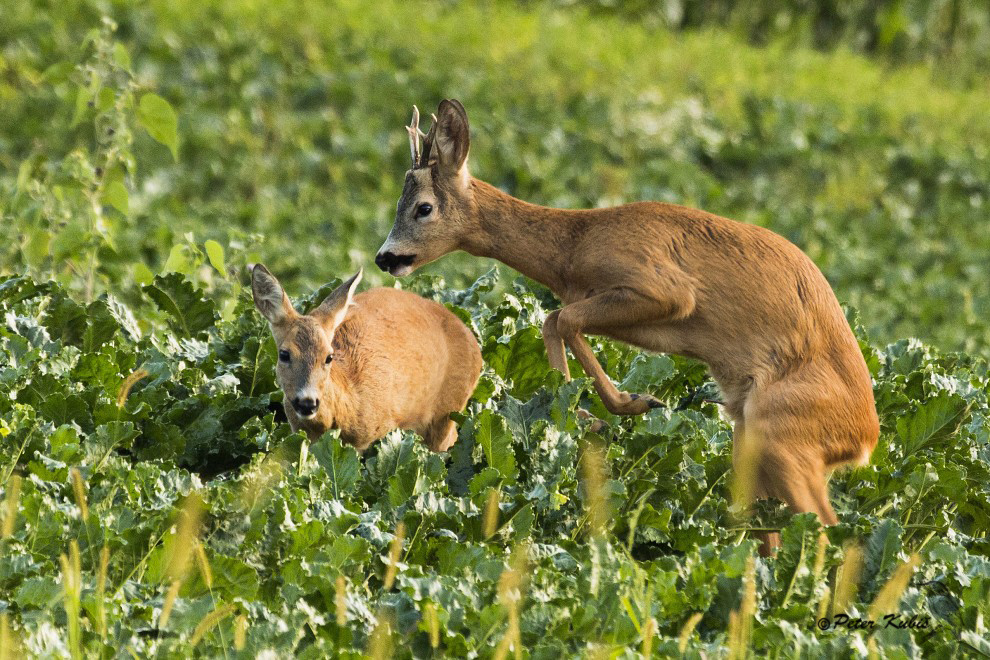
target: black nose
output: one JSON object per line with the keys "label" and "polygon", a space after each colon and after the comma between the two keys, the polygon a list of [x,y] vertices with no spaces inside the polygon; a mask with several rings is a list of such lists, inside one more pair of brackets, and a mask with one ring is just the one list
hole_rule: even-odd
{"label": "black nose", "polygon": [[391,272],[395,267],[406,265],[412,265],[416,255],[397,255],[390,251],[377,254],[375,260],[376,265],[382,270],[386,272]]}
{"label": "black nose", "polygon": [[307,416],[312,415],[317,409],[319,405],[319,400],[310,398],[301,398],[297,397],[292,400],[293,407],[300,415]]}
{"label": "black nose", "polygon": [[377,253],[375,260],[375,264],[383,271],[387,272],[393,264],[394,266],[395,255],[391,252],[386,252],[382,253]]}

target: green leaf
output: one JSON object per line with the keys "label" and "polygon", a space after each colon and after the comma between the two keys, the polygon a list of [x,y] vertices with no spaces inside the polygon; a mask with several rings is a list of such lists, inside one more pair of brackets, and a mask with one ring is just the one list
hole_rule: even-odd
{"label": "green leaf", "polygon": [[49,231],[35,227],[27,232],[27,241],[23,251],[26,260],[29,265],[35,268],[39,268],[50,255],[50,244],[52,239],[52,235]]}
{"label": "green leaf", "polygon": [[517,474],[516,463],[512,443],[512,436],[504,417],[490,410],[483,410],[474,420],[475,441],[483,450],[489,466],[497,470],[504,479],[514,480]]}
{"label": "green leaf", "polygon": [[92,419],[89,407],[81,396],[77,394],[64,394],[57,391],[46,395],[41,404],[40,411],[45,417],[57,426],[75,422],[85,429],[91,427]]}
{"label": "green leaf", "polygon": [[50,244],[52,260],[58,262],[78,257],[90,239],[91,235],[80,223],[70,223],[61,228],[53,238]]}
{"label": "green leaf", "polygon": [[658,355],[638,354],[633,360],[625,377],[619,385],[619,389],[633,393],[645,393],[656,392],[661,384],[672,377],[675,372],[674,361],[666,355]]}
{"label": "green leaf", "polygon": [[63,587],[50,577],[32,577],[23,581],[14,596],[14,600],[21,608],[38,608],[45,609],[53,605],[61,597]]}
{"label": "green leaf", "polygon": [[190,276],[198,269],[200,262],[198,255],[193,253],[188,246],[182,243],[177,243],[172,246],[168,256],[162,268],[162,272],[176,272],[185,274]]}
{"label": "green leaf", "polygon": [[486,364],[504,379],[512,383],[511,393],[516,397],[527,398],[542,385],[550,368],[540,330],[533,326],[528,326],[517,332],[510,337],[486,342],[483,353]]}
{"label": "green leaf", "polygon": [[109,204],[120,212],[125,215],[129,215],[129,194],[125,185],[120,181],[114,181],[107,185],[103,192],[103,204]]}
{"label": "green leaf", "polygon": [[154,275],[150,269],[142,262],[138,262],[133,265],[134,279],[135,283],[141,285],[145,285],[149,284],[153,281]]}
{"label": "green leaf", "polygon": [[214,325],[217,315],[213,302],[205,299],[201,295],[180,273],[170,273],[163,276],[156,276],[152,284],[143,287],[143,291],[151,297],[161,311],[166,312],[171,327],[178,333],[185,337],[194,337]]}
{"label": "green leaf", "polygon": [[73,128],[78,125],[86,114],[88,109],[88,104],[94,94],[86,86],[80,85],[77,89],[75,98],[74,111],[70,124]]}
{"label": "green leaf", "polygon": [[942,391],[937,396],[921,404],[915,411],[899,418],[896,423],[897,432],[904,446],[905,455],[910,456],[938,439],[948,436],[958,428],[969,408],[969,404],[958,394]]}
{"label": "green leaf", "polygon": [[172,153],[174,159],[178,162],[178,142],[177,117],[173,108],[166,100],[154,93],[146,93],[140,98],[137,114],[139,122],[155,140],[168,147]]}
{"label": "green leaf", "polygon": [[224,257],[224,251],[222,246],[216,241],[211,239],[206,241],[204,245],[208,258],[211,264],[219,273],[225,277],[227,276],[227,272]]}
{"label": "green leaf", "polygon": [[125,46],[119,42],[114,45],[113,55],[114,53],[114,59],[118,66],[129,72],[132,68],[130,56]]}
{"label": "green leaf", "polygon": [[128,449],[139,434],[133,423],[113,421],[100,426],[87,440],[86,445],[87,456],[92,465],[96,465],[116,449]]}
{"label": "green leaf", "polygon": [[885,582],[890,572],[897,563],[902,544],[903,529],[895,519],[887,518],[879,523],[874,529],[867,542],[864,563],[863,574],[866,580],[865,586],[868,590],[877,588]]}
{"label": "green leaf", "polygon": [[342,444],[338,434],[329,431],[315,443],[311,445],[309,450],[327,474],[334,497],[338,499],[357,484],[360,474],[360,460],[356,451],[352,446]]}
{"label": "green leaf", "polygon": [[[219,555],[214,555],[208,559],[213,579],[212,592],[224,594],[230,598],[240,598],[248,600],[255,598],[259,589],[260,583],[257,571],[240,559]],[[198,569],[196,574],[183,589],[181,593],[185,597],[208,595],[212,589],[206,585],[201,573]]]}
{"label": "green leaf", "polygon": [[367,561],[370,557],[370,544],[365,539],[352,536],[338,536],[334,541],[328,551],[329,563],[333,566],[339,568],[353,562],[362,562]]}
{"label": "green leaf", "polygon": [[121,327],[117,316],[111,308],[109,299],[101,299],[93,302],[86,309],[87,321],[82,340],[83,349],[88,352],[99,351],[101,346],[110,341]]}

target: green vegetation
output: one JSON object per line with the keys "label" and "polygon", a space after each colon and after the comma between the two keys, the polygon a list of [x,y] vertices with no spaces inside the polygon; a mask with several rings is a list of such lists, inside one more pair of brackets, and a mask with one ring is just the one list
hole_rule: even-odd
{"label": "green vegetation", "polygon": [[[526,656],[789,654],[842,657],[874,651],[888,657],[990,655],[990,472],[990,374],[982,358],[990,346],[988,83],[979,48],[983,15],[966,10],[963,33],[946,55],[907,58],[891,41],[872,61],[846,49],[847,37],[823,44],[771,29],[748,46],[738,20],[693,21],[703,29],[675,32],[645,14],[613,11],[606,2],[562,9],[494,1],[485,5],[333,2],[45,2],[10,0],[0,25],[0,483],[0,642],[38,655],[299,655]],[[361,458],[330,434],[310,445],[287,429],[274,379],[274,346],[245,289],[245,264],[264,260],[306,307],[373,256],[389,227],[409,154],[403,125],[414,102],[428,110],[443,96],[462,99],[473,121],[472,172],[530,201],[572,208],[655,198],[695,206],[778,230],[811,254],[847,305],[874,377],[883,433],[871,465],[836,474],[830,483],[840,522],[820,546],[818,520],[767,504],[748,520],[730,508],[731,431],[703,394],[711,387],[700,364],[594,342],[607,371],[628,390],[651,391],[671,406],[625,421],[606,414],[584,378],[565,385],[546,363],[538,326],[555,302],[544,288],[465,256],[447,257],[405,286],[450,305],[479,335],[487,367],[449,456],[429,454],[412,434],[393,433]],[[841,613],[930,617],[930,629],[817,630],[816,618]],[[754,530],[783,528],[779,557],[755,560]],[[599,436],[574,414],[586,406],[611,425]],[[966,73],[942,75],[952,56]],[[372,284],[392,279],[366,269]]]}

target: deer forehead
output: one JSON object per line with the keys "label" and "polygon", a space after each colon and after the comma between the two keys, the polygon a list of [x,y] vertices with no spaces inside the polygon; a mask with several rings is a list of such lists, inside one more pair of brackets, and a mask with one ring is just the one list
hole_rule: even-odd
{"label": "deer forehead", "polygon": [[326,331],[315,318],[307,316],[301,316],[285,329],[278,341],[279,349],[295,350],[302,358],[315,359],[330,348],[331,339]]}
{"label": "deer forehead", "polygon": [[400,213],[407,210],[408,206],[424,201],[434,201],[436,194],[431,170],[428,166],[420,169],[411,170],[407,173],[400,201],[402,207],[399,209]]}

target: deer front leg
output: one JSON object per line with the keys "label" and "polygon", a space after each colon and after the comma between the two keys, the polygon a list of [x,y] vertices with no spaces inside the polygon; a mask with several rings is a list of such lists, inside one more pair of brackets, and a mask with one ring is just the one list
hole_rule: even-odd
{"label": "deer front leg", "polygon": [[557,321],[561,310],[557,310],[550,313],[547,317],[542,328],[542,333],[547,353],[548,359],[551,367],[563,373],[566,381],[570,381],[571,377],[566,358],[565,345],[563,340],[557,329]]}
{"label": "deer front leg", "polygon": [[693,295],[687,295],[662,302],[627,288],[622,288],[603,292],[563,308],[557,317],[556,330],[581,364],[587,374],[593,378],[595,388],[607,410],[616,415],[638,415],[663,404],[653,396],[646,394],[632,394],[618,390],[599,363],[582,333],[606,335],[646,323],[653,325],[687,316],[693,307]]}
{"label": "deer front leg", "polygon": [[[561,310],[556,310],[548,315],[543,327],[543,337],[549,361],[551,367],[563,373],[566,381],[570,381],[571,377],[566,358],[566,351],[565,344],[557,329],[557,321]],[[580,419],[593,420],[589,428],[593,432],[601,432],[607,425],[601,420],[595,418],[591,413],[584,409],[579,409],[575,412]]]}

